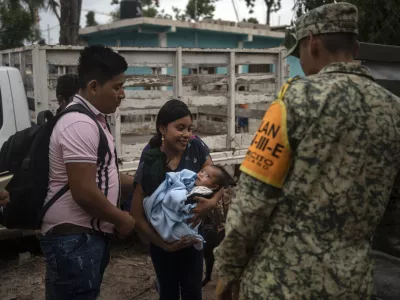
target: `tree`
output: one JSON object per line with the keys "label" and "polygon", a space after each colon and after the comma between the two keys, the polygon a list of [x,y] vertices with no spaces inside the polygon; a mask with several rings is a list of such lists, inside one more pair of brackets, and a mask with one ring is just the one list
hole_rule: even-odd
{"label": "tree", "polygon": [[111,21],[114,22],[118,21],[119,19],[120,21],[120,11],[121,10],[117,9],[115,10],[110,13],[111,17]]}
{"label": "tree", "polygon": [[176,7],[172,7],[173,12],[174,14],[173,19],[181,21],[196,21],[206,19],[212,19],[214,15],[215,9],[215,3],[219,0],[189,0],[187,5],[184,11]]}
{"label": "tree", "polygon": [[188,21],[188,18],[185,12],[176,7],[172,7],[172,10],[174,14],[173,19],[180,21]]}
{"label": "tree", "polygon": [[82,0],[60,0],[60,38],[59,43],[62,45],[77,45],[79,38],[79,28],[82,4]]}
{"label": "tree", "polygon": [[[400,1],[396,0],[373,0],[365,1],[351,0],[341,1],[342,2],[347,2],[355,5],[358,7],[359,15],[359,36],[361,41],[364,42],[393,45],[400,46]],[[295,0],[295,4],[294,8],[297,16],[321,5],[335,2],[332,0]]]}
{"label": "tree", "polygon": [[40,2],[29,0],[20,1],[10,0],[4,0],[0,2],[0,49],[6,49],[19,47],[23,46],[25,41],[32,42],[40,39],[40,31],[36,24],[36,11],[40,6]]}
{"label": "tree", "polygon": [[[143,0],[141,1],[142,7],[142,16],[145,17],[155,18],[159,13],[158,10],[159,5],[159,1],[157,0]],[[116,21],[120,19],[120,10],[119,8],[112,12],[112,21]],[[114,5],[119,5],[121,1],[117,0],[112,0],[111,4]]]}
{"label": "tree", "polygon": [[158,1],[150,0],[142,0],[142,13],[143,17],[148,17],[153,18],[157,16],[158,12],[158,8],[159,4]]}
{"label": "tree", "polygon": [[[57,18],[59,22],[60,26],[60,34],[59,43],[62,45],[77,45],[79,42],[79,27],[81,14],[82,4],[82,0],[41,0],[46,6],[46,8],[51,10]],[[26,0],[31,2],[32,0]],[[41,1],[39,0],[33,0],[35,1]]]}
{"label": "tree", "polygon": [[[165,12],[165,9],[161,9],[163,10],[159,11],[156,17],[158,18],[167,19],[173,19],[173,16]],[[174,7],[173,8],[174,10]]]}
{"label": "tree", "polygon": [[[214,14],[215,10],[215,3],[219,0],[189,0],[187,5],[184,11],[176,7],[172,7],[173,15],[167,14],[164,9],[160,11],[159,8],[159,1],[155,0],[142,0],[142,15],[145,17],[161,18],[168,19],[173,19],[182,21],[199,20],[203,19],[212,18]],[[119,8],[112,13],[112,20],[116,21],[120,19],[119,14]],[[118,4],[121,2],[118,0],[112,0],[111,4]]]}
{"label": "tree", "polygon": [[200,19],[212,19],[216,8],[215,7],[216,0],[189,0],[189,1],[186,7],[185,14],[188,19],[196,21]]}
{"label": "tree", "polygon": [[252,17],[251,17],[247,19],[243,19],[242,23],[243,22],[251,23],[258,24],[259,24],[259,22],[256,18]]}
{"label": "tree", "polygon": [[[270,26],[271,14],[276,12],[280,10],[281,8],[281,0],[264,0],[267,8],[266,11],[266,24]],[[250,9],[249,13],[253,13],[256,0],[245,0],[247,7],[251,8]]]}
{"label": "tree", "polygon": [[294,5],[294,11],[296,12],[296,16],[297,18],[299,17],[306,12],[307,12],[317,7],[327,4],[333,3],[336,1],[332,0],[295,0]]}
{"label": "tree", "polygon": [[89,11],[88,13],[87,11],[86,18],[86,27],[95,26],[99,25],[98,24],[95,19],[95,15],[94,11]]}

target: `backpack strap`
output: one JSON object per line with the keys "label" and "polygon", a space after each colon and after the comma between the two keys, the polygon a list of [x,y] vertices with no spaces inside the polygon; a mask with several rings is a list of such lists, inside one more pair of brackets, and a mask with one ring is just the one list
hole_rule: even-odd
{"label": "backpack strap", "polygon": [[[120,182],[121,182],[120,179],[119,167],[117,151],[116,146],[114,150],[115,162],[117,168],[118,180]],[[121,187],[119,184],[118,198],[117,203],[117,205],[120,209],[121,205],[120,203],[121,193]],[[110,126],[106,118],[106,125],[109,132],[112,133],[111,130]]]}
{"label": "backpack strap", "polygon": [[[109,154],[109,162],[111,159],[111,152],[108,145],[108,141],[106,136],[101,126],[97,120],[95,115],[91,112],[89,108],[84,107],[84,106],[79,104],[75,104],[68,107],[63,111],[53,117],[49,122],[49,130],[53,130],[58,120],[67,113],[76,112],[82,113],[90,117],[95,122],[98,127],[100,137],[98,149],[98,157],[97,164],[104,164],[107,153]],[[69,191],[69,184],[67,183],[64,187],[59,190],[50,200],[46,202],[41,211],[39,220],[41,221],[50,207],[67,192]],[[100,167],[99,178],[99,188],[101,188],[101,169]],[[93,220],[92,221],[92,228],[93,226]]]}
{"label": "backpack strap", "polygon": [[108,146],[108,141],[103,129],[99,123],[96,117],[90,110],[90,109],[80,104],[75,104],[68,107],[63,111],[54,117],[52,121],[55,119],[55,123],[64,115],[71,112],[78,112],[86,115],[92,119],[96,124],[98,126],[100,137],[99,145],[98,150],[98,164],[100,159],[105,161],[105,156],[111,152]]}
{"label": "backpack strap", "polygon": [[43,207],[40,213],[40,219],[39,217],[40,222],[44,217],[49,208],[62,196],[69,190],[69,185],[68,183],[63,187],[48,201],[46,203]]}

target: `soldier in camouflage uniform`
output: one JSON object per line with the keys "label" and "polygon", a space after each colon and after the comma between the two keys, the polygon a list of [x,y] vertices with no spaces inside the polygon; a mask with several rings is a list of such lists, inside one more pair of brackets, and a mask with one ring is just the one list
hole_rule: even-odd
{"label": "soldier in camouflage uniform", "polygon": [[292,81],[283,87],[277,101],[271,104],[241,166],[242,173],[235,196],[229,209],[226,226],[226,237],[215,251],[217,273],[220,279],[217,286],[217,299],[231,299],[233,292],[240,285],[239,299],[263,300],[268,299],[370,299],[372,291],[372,262],[369,256],[372,236],[385,210],[400,167],[400,99],[375,83],[368,69],[352,61],[358,50],[357,10],[355,6],[343,2],[319,7],[300,17],[296,23],[296,45],[289,53],[300,58],[302,67],[307,77]]}

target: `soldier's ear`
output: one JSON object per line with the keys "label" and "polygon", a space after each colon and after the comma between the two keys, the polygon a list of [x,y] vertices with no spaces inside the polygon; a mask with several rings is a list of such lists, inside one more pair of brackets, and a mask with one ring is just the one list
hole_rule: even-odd
{"label": "soldier's ear", "polygon": [[309,43],[308,47],[310,52],[311,57],[318,57],[320,53],[321,41],[314,36],[310,33],[309,36]]}
{"label": "soldier's ear", "polygon": [[353,56],[354,58],[358,56],[360,47],[360,44],[358,40],[356,40],[354,48]]}

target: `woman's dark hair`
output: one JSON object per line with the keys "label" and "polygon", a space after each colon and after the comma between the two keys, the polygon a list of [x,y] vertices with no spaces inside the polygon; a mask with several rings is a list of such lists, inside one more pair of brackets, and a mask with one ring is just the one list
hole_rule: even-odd
{"label": "woman's dark hair", "polygon": [[192,115],[189,109],[185,103],[179,100],[174,99],[166,102],[161,108],[157,116],[156,125],[156,130],[157,132],[155,136],[151,139],[149,143],[151,148],[156,148],[162,146],[162,135],[159,128],[162,126],[166,126],[170,123],[187,116],[190,116],[192,120]]}
{"label": "woman's dark hair", "polygon": [[215,177],[215,179],[214,183],[218,185],[219,185],[220,188],[225,188],[232,187],[236,185],[235,181],[231,175],[221,166],[217,165],[213,165],[212,167],[217,168],[219,172],[219,176]]}

